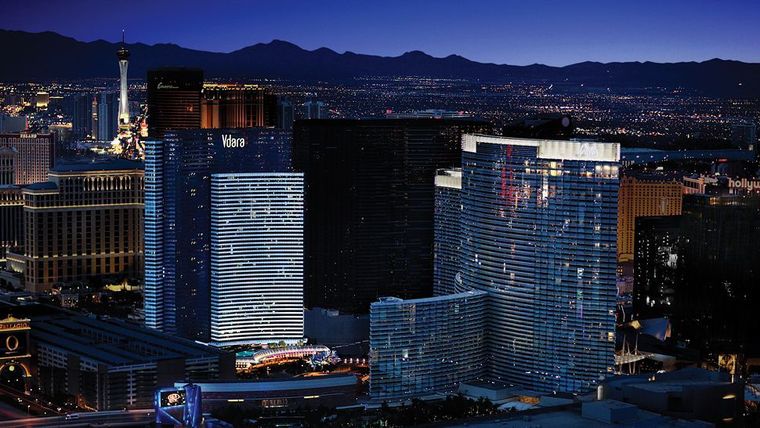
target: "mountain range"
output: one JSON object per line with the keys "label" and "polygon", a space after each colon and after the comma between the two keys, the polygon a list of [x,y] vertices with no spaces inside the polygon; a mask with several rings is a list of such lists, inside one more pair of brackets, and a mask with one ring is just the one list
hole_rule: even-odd
{"label": "mountain range", "polygon": [[[760,96],[760,64],[718,59],[701,62],[660,63],[646,62],[615,62],[611,63],[585,62],[559,67],[536,64],[525,66],[474,62],[458,55],[437,58],[419,51],[412,51],[396,57],[386,57],[349,52],[341,53],[325,48],[310,51],[288,42],[276,40],[269,43],[260,43],[227,53],[209,52],[184,48],[174,44],[126,44],[131,54],[129,72],[131,78],[144,77],[148,69],[164,66],[200,67],[207,77],[240,78],[280,78],[307,81],[347,81],[357,77],[380,76],[422,76],[440,78],[458,78],[484,82],[540,82],[591,87],[639,88],[646,87],[686,88],[709,95],[752,97]],[[51,32],[33,33],[20,31],[0,30],[0,46],[3,50],[0,65],[0,81],[9,82],[118,77],[116,51],[120,44],[103,41],[83,42]]]}

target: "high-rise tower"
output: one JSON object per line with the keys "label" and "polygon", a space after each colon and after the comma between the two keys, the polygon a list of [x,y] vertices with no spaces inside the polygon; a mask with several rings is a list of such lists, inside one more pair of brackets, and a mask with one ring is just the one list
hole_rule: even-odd
{"label": "high-rise tower", "polygon": [[301,339],[303,330],[302,299],[303,253],[303,179],[301,174],[290,174],[290,132],[263,128],[207,130],[166,130],[163,140],[146,141],[145,224],[145,326],[191,339],[219,344],[263,342]]}
{"label": "high-rise tower", "polygon": [[461,225],[461,279],[464,287],[488,292],[487,338],[488,370],[491,377],[540,391],[578,392],[595,388],[614,365],[615,333],[616,258],[619,144],[609,143],[511,138],[465,134],[462,139]]}
{"label": "high-rise tower", "polygon": [[117,56],[119,60],[120,78],[120,92],[118,116],[118,121],[119,129],[127,129],[129,126],[130,120],[128,100],[128,86],[127,81],[128,59],[130,55],[129,51],[126,47],[124,41],[124,31],[122,37],[122,45],[117,51]]}
{"label": "high-rise tower", "polygon": [[294,126],[293,159],[295,170],[305,173],[306,191],[305,244],[305,294],[307,307],[327,307],[353,313],[366,313],[371,303],[379,297],[422,298],[432,293],[433,272],[434,185],[432,178],[437,169],[459,165],[461,157],[460,137],[463,133],[487,130],[490,125],[480,121],[465,119],[391,119],[363,120],[321,119],[297,121]]}

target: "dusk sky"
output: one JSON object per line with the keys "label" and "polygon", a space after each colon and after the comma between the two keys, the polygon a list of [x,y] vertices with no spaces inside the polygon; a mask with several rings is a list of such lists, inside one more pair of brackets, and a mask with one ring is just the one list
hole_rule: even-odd
{"label": "dusk sky", "polygon": [[120,38],[122,28],[126,29],[128,41],[149,43],[169,42],[193,49],[228,52],[253,44],[277,39],[286,40],[308,49],[326,47],[339,51],[395,56],[411,50],[420,50],[435,56],[458,54],[477,61],[523,65],[534,63],[565,65],[582,61],[700,61],[716,57],[760,63],[760,1],[661,0],[623,1],[477,1],[447,0],[427,1],[397,0],[375,1],[297,1],[125,0],[120,2],[96,0],[1,0],[0,5],[0,28],[38,32],[50,30],[84,41],[100,39],[115,41]]}

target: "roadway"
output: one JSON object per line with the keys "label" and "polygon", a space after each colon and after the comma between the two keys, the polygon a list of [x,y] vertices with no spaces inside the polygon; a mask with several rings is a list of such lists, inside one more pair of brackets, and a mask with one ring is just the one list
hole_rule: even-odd
{"label": "roadway", "polygon": [[0,400],[0,420],[7,420],[12,419],[25,418],[29,416],[26,412],[19,409],[10,404]]}
{"label": "roadway", "polygon": [[[60,415],[62,414],[53,404],[31,394],[28,395],[21,391],[0,384],[0,395],[8,397],[15,401],[15,407],[20,412],[22,417],[33,415],[41,415],[45,416],[52,415]],[[0,417],[1,415],[4,419],[18,417],[18,413],[12,411],[13,405],[3,402],[0,408]]]}
{"label": "roadway", "polygon": [[0,422],[0,428],[19,428],[34,427],[38,428],[67,427],[141,427],[147,426],[156,419],[152,409],[145,410],[133,410],[113,412],[109,411],[101,412],[76,413],[64,416],[26,418]]}

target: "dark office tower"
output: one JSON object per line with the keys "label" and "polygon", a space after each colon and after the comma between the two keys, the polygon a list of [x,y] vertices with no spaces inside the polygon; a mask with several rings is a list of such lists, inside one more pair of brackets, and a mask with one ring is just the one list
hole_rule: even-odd
{"label": "dark office tower", "polygon": [[461,169],[440,169],[435,176],[435,205],[434,228],[434,255],[433,292],[435,296],[439,296],[457,293],[458,274],[460,266],[461,246],[460,218],[462,209],[461,202],[461,188],[462,172]]}
{"label": "dark office tower", "polygon": [[[5,263],[6,255],[8,250],[23,244],[23,200],[20,187],[13,185],[0,185],[0,264]],[[2,283],[2,279],[0,279],[0,284]]]}
{"label": "dark office tower", "polygon": [[98,139],[104,141],[110,141],[114,139],[117,134],[118,128],[118,118],[119,102],[118,93],[114,92],[103,92],[98,95],[98,102],[97,106],[98,110]]}
{"label": "dark office tower", "polygon": [[51,134],[39,134],[24,132],[13,134],[0,134],[0,148],[9,148],[14,150],[16,155],[14,161],[15,176],[14,184],[29,184],[38,182],[47,181],[48,175],[48,170],[53,167],[55,156],[55,137]]}
{"label": "dark office tower", "polygon": [[502,135],[510,137],[529,138],[558,139],[569,139],[573,134],[575,126],[571,116],[559,113],[548,113],[531,116],[509,123],[502,129]]}
{"label": "dark office tower", "polygon": [[760,196],[756,194],[751,196],[739,195],[687,195],[684,199],[681,234],[685,240],[682,250],[684,280],[676,287],[672,321],[675,334],[680,338],[706,345],[702,348],[708,352],[744,353],[748,357],[760,357],[760,319],[757,315],[757,309],[760,305],[760,246]]}
{"label": "dark office tower", "polygon": [[453,167],[460,164],[460,139],[463,132],[475,132],[489,128],[485,123],[468,120],[400,119],[378,120],[310,120],[296,121],[294,129],[294,167],[306,175],[305,273],[307,307],[325,307],[360,313],[367,312],[370,303],[383,296],[407,298],[432,296],[433,261],[434,176],[438,168]]}
{"label": "dark office tower", "polygon": [[[145,326],[191,339],[208,342],[212,340],[212,298],[217,299],[212,287],[229,276],[213,277],[215,266],[222,266],[212,259],[212,248],[219,243],[214,240],[221,231],[227,232],[236,225],[222,219],[227,213],[223,208],[233,208],[250,202],[257,196],[237,188],[252,178],[247,173],[291,172],[290,155],[290,133],[281,130],[260,128],[225,130],[190,130],[166,132],[163,141],[146,141],[145,232]],[[238,198],[226,199],[225,187],[240,193]],[[241,227],[239,236],[246,237],[256,233]],[[221,229],[212,229],[215,220]],[[223,337],[213,339],[224,343]],[[221,207],[219,201],[227,201]],[[251,224],[262,220],[253,219]]]}
{"label": "dark office tower", "polygon": [[0,112],[0,133],[10,133],[21,132],[27,128],[27,117],[22,115],[23,116],[10,116]]}
{"label": "dark office tower", "polygon": [[303,119],[323,119],[327,118],[326,112],[326,108],[325,104],[321,101],[310,99],[305,102],[302,107],[303,109]]}
{"label": "dark office tower", "polygon": [[277,127],[286,130],[292,130],[295,116],[294,115],[294,107],[292,101],[287,97],[277,97]]}
{"label": "dark office tower", "polygon": [[641,217],[636,220],[635,228],[634,307],[636,318],[643,318],[667,316],[672,315],[672,305],[674,301],[676,288],[684,282],[682,265],[684,261],[681,257],[685,241],[681,234],[681,216],[665,216],[663,217]]}
{"label": "dark office tower", "polygon": [[203,82],[203,71],[199,69],[177,68],[162,68],[148,71],[147,78],[148,132],[150,138],[156,140],[162,139],[165,131],[170,130],[197,129],[201,127],[201,101]]}
{"label": "dark office tower", "polygon": [[616,289],[616,225],[620,150],[618,144],[608,143],[523,139],[474,135],[464,135],[462,143],[461,275],[463,286],[488,293],[487,341],[488,369],[490,377],[541,391],[579,392],[594,389],[614,365]]}
{"label": "dark office tower", "polygon": [[203,95],[201,103],[201,129],[264,127],[273,127],[277,125],[276,97],[263,88],[257,85],[241,84],[208,84],[203,84]]}
{"label": "dark office tower", "polygon": [[22,272],[26,290],[37,292],[48,290],[58,283],[113,277],[117,280],[141,277],[142,272],[143,172],[141,163],[121,160],[92,163],[87,161],[61,164],[51,170],[48,181],[25,186],[22,191],[24,203],[24,247],[18,251],[14,250],[8,253],[8,262]]}
{"label": "dark office tower", "polygon": [[757,128],[755,123],[751,121],[743,121],[731,125],[731,140],[734,145],[742,149],[753,150],[757,147]]}
{"label": "dark office tower", "polygon": [[16,152],[13,148],[7,147],[0,147],[0,186],[5,185],[12,185],[15,181],[15,166]]}

